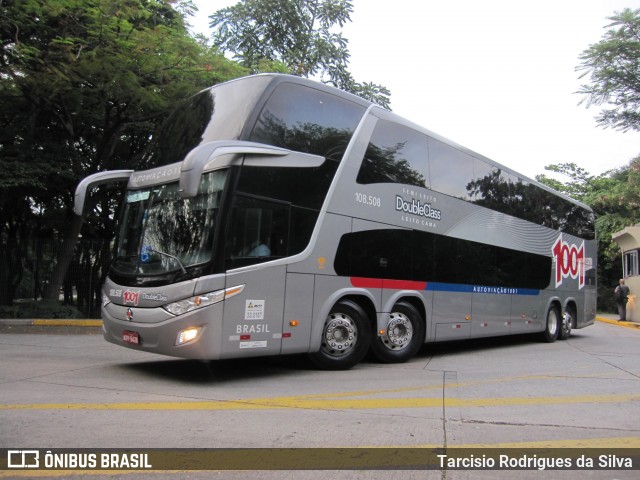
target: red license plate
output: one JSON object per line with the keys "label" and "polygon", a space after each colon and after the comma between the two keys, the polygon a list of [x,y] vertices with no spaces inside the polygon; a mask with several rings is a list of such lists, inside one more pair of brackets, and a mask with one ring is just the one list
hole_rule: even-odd
{"label": "red license plate", "polygon": [[123,330],[122,336],[123,342],[131,344],[139,345],[140,343],[140,336],[138,332],[130,331],[125,330],[124,332]]}

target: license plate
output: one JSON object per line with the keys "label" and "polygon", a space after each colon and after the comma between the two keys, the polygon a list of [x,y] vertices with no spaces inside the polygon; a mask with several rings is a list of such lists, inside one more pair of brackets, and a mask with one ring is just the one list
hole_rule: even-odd
{"label": "license plate", "polygon": [[125,330],[124,332],[123,330],[122,336],[123,342],[131,344],[139,345],[140,343],[140,337],[138,332],[130,331]]}

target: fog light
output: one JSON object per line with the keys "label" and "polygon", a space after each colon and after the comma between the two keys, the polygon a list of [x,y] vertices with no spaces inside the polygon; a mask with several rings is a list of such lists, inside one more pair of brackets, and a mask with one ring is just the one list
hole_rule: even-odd
{"label": "fog light", "polygon": [[194,341],[199,335],[202,329],[201,327],[190,327],[179,332],[177,338],[176,342],[176,346],[183,345],[190,342]]}

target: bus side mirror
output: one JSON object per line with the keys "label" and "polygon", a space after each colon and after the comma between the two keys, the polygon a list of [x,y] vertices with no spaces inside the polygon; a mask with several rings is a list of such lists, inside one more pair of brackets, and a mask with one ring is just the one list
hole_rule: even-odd
{"label": "bus side mirror", "polygon": [[74,200],[74,213],[79,216],[83,215],[87,193],[91,189],[102,184],[114,183],[120,181],[128,181],[134,170],[114,170],[110,171],[99,172],[89,176],[80,181],[80,182],[76,188]]}

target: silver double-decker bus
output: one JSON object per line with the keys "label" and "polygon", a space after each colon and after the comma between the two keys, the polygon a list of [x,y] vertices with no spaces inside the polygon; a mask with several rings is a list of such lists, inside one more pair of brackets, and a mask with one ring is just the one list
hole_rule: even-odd
{"label": "silver double-decker bus", "polygon": [[596,249],[593,213],[588,207],[352,94],[306,79],[286,75],[264,74],[233,80],[202,91],[179,107],[156,133],[137,170],[104,171],[85,178],[76,188],[75,211],[81,216],[89,190],[102,183],[127,181],[112,262],[103,290],[102,316],[105,339],[121,346],[183,358],[216,359],[306,353],[319,368],[346,369],[358,364],[370,350],[383,363],[409,360],[425,343],[514,334],[535,333],[548,342],[568,338],[572,330],[594,324],[596,303]]}

